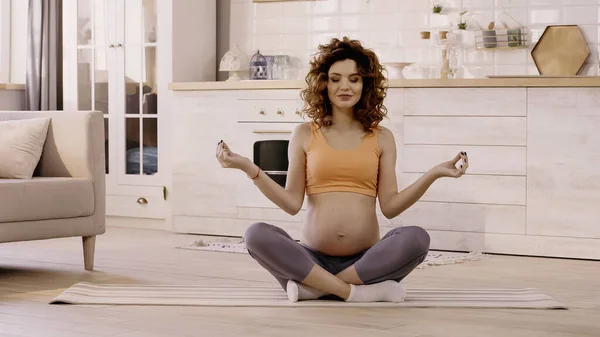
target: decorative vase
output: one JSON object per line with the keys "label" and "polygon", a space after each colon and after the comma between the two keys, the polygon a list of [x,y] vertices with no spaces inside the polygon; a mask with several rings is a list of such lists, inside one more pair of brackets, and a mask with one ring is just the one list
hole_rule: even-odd
{"label": "decorative vase", "polygon": [[237,81],[241,80],[240,73],[246,71],[247,71],[246,65],[248,64],[248,59],[246,55],[241,51],[237,45],[234,45],[230,50],[225,53],[220,62],[219,71],[228,71],[230,75],[227,81]]}

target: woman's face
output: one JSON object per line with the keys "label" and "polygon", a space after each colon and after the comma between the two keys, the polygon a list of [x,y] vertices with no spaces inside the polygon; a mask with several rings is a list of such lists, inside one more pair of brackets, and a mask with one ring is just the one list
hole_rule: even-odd
{"label": "woman's face", "polygon": [[329,69],[328,76],[327,90],[329,99],[333,105],[339,108],[352,108],[360,101],[363,85],[362,77],[358,73],[356,61],[349,59],[344,60],[335,62]]}

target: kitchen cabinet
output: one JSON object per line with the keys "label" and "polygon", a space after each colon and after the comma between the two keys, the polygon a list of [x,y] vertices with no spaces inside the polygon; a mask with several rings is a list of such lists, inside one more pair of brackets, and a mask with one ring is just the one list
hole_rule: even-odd
{"label": "kitchen cabinet", "polygon": [[529,93],[527,166],[528,172],[527,199],[528,210],[527,219],[527,233],[533,235],[582,239],[581,242],[590,242],[583,239],[600,239],[600,131],[600,88],[578,89],[570,88],[560,89],[531,89]]}
{"label": "kitchen cabinet", "polygon": [[486,244],[484,236],[500,233],[524,234],[526,227],[526,111],[526,88],[408,88],[404,90],[403,116],[404,120],[403,155],[402,168],[403,180],[399,187],[406,188],[433,166],[450,159],[461,151],[467,151],[470,160],[468,173],[459,179],[443,178],[435,182],[417,203],[392,221],[393,225],[419,225],[430,231],[434,248],[455,250],[476,251],[493,249]]}
{"label": "kitchen cabinet", "polygon": [[99,110],[104,113],[107,192],[107,214],[112,215],[155,218],[166,218],[166,202],[163,194],[167,173],[163,169],[164,160],[161,147],[163,140],[159,133],[163,112],[158,109],[157,55],[162,42],[157,37],[157,1],[153,0],[66,0],[63,5],[63,43],[64,106],[65,110]]}
{"label": "kitchen cabinet", "polygon": [[[249,224],[259,221],[283,221],[281,226],[293,233],[299,234],[302,213],[292,216],[284,212],[265,197],[245,174],[238,170],[221,168],[215,157],[217,143],[223,139],[233,151],[253,160],[254,142],[264,140],[289,140],[293,129],[304,120],[295,112],[302,107],[298,98],[285,91],[264,93],[250,91],[233,95],[223,92],[201,93],[191,92],[179,97],[176,105],[178,127],[183,131],[174,134],[174,147],[179,149],[175,156],[173,175],[173,224],[176,231],[194,231],[201,227],[203,232],[224,235],[242,235]],[[181,123],[188,125],[198,125],[202,132],[197,132],[192,128],[181,128]],[[202,221],[200,227],[196,221]]]}
{"label": "kitchen cabinet", "polygon": [[[216,45],[210,48],[211,34],[216,31],[215,20],[216,2],[184,0],[64,0],[63,5],[63,75],[64,81],[63,98],[65,110],[98,110],[104,112],[107,197],[107,215],[112,216],[142,219],[156,219],[165,223],[170,221],[171,207],[168,198],[171,185],[171,144],[173,131],[170,124],[171,106],[169,99],[168,83],[174,80],[209,80],[215,78],[215,71],[203,73],[204,67],[189,68],[190,60],[200,60],[204,63],[214,63]],[[189,31],[203,31],[207,35],[183,42],[178,36],[189,36]],[[187,74],[182,72],[182,67],[188,67]],[[192,11],[201,14],[191,15]]]}
{"label": "kitchen cabinet", "polygon": [[[432,239],[432,249],[526,255],[600,259],[600,237],[598,205],[600,201],[599,175],[594,168],[600,164],[599,139],[596,132],[600,127],[600,90],[596,88],[531,88],[524,87],[454,88],[403,87],[389,89],[386,101],[389,117],[382,124],[394,132],[397,148],[397,177],[400,190],[407,187],[433,166],[450,159],[460,151],[467,151],[471,160],[468,173],[459,179],[445,178],[437,181],[415,205],[393,219],[385,219],[378,210],[382,236],[395,226],[417,225],[426,228]],[[289,139],[292,128],[303,120],[294,111],[301,106],[297,89],[269,89],[253,90],[245,88],[240,90],[220,90],[174,91],[175,127],[176,148],[174,152],[173,227],[176,232],[241,236],[252,222],[263,221],[280,226],[297,239],[301,239],[305,208],[293,217],[287,214],[268,201],[242,172],[222,169],[214,157],[217,141],[227,139],[233,150],[251,158],[254,141],[269,139]]]}

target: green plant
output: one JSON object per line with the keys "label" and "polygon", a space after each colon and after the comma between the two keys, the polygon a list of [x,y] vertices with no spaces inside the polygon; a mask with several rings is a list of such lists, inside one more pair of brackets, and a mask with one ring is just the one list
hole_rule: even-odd
{"label": "green plant", "polygon": [[469,13],[466,11],[464,11],[460,13],[460,21],[457,25],[459,30],[466,30],[467,26],[467,23],[464,21],[463,16],[464,14]]}
{"label": "green plant", "polygon": [[442,12],[443,6],[441,5],[434,5],[433,9],[433,13],[434,13],[438,14]]}

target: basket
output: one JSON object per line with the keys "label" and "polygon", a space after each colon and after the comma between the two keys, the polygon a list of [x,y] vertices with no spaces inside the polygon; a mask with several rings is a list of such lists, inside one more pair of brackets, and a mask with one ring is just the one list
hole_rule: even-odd
{"label": "basket", "polygon": [[480,50],[483,49],[524,49],[529,47],[529,42],[530,30],[524,27],[520,27],[516,28],[508,28],[489,30],[479,30],[474,32],[475,36],[475,48]]}
{"label": "basket", "polygon": [[[502,22],[503,28],[489,29],[482,29],[474,32],[475,48],[480,49],[524,49],[529,47],[529,39],[530,33],[529,29],[525,27],[517,20],[507,12],[504,10],[496,19],[494,22]],[[504,20],[504,16],[512,20],[517,27],[514,28],[509,27]],[[503,4],[502,7],[504,9]]]}

